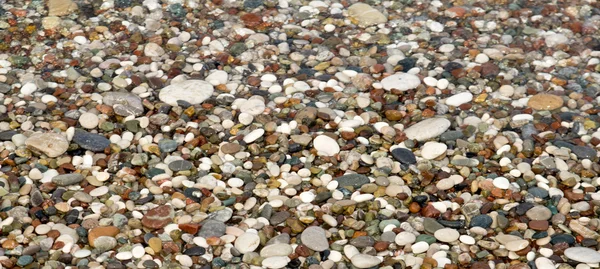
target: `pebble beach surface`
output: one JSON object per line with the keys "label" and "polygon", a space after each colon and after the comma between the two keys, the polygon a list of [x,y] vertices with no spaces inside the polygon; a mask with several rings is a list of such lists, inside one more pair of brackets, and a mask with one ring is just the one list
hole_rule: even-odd
{"label": "pebble beach surface", "polygon": [[360,268],[583,269],[600,267],[600,161],[600,1],[465,1],[245,0],[8,0],[0,3],[0,268],[294,268],[327,269]]}

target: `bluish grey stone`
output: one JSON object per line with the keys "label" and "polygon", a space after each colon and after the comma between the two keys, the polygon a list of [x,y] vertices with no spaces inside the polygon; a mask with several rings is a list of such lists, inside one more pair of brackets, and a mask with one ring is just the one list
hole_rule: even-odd
{"label": "bluish grey stone", "polygon": [[98,134],[88,132],[81,129],[76,129],[73,137],[72,141],[80,146],[81,148],[95,152],[100,152],[104,151],[104,149],[110,145],[110,140],[103,136]]}
{"label": "bluish grey stone", "polygon": [[338,186],[341,187],[347,186],[351,186],[355,188],[359,188],[363,185],[369,183],[370,181],[367,176],[359,174],[347,174],[349,175],[344,175],[337,178],[334,180],[337,180],[339,184]]}
{"label": "bluish grey stone", "polygon": [[75,174],[64,174],[53,177],[51,181],[56,184],[60,186],[68,186],[76,184],[80,182],[84,179],[83,175],[73,173]]}

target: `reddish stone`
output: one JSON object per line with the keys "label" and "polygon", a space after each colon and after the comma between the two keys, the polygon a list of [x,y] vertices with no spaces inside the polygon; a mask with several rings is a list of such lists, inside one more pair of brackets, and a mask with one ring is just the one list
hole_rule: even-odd
{"label": "reddish stone", "polygon": [[481,76],[485,78],[494,78],[498,75],[500,71],[499,67],[495,64],[491,62],[487,62],[481,65]]}
{"label": "reddish stone", "polygon": [[178,228],[185,232],[193,235],[197,233],[200,227],[200,225],[198,224],[186,223],[188,224],[181,224],[177,227],[180,227]]}
{"label": "reddish stone", "polygon": [[533,220],[528,223],[529,228],[539,231],[545,231],[549,228],[549,224],[548,221],[544,220]]}
{"label": "reddish stone", "polygon": [[450,8],[445,11],[445,15],[451,18],[459,18],[463,17],[466,13],[466,10],[462,7],[456,6]]}
{"label": "reddish stone", "polygon": [[158,229],[165,227],[167,224],[171,223],[174,216],[174,210],[168,205],[163,205],[152,209],[147,212],[142,219],[142,225],[147,228]]}
{"label": "reddish stone", "polygon": [[247,27],[252,28],[257,26],[261,24],[262,23],[262,19],[260,15],[252,13],[247,13],[243,15],[240,18],[244,23]]}
{"label": "reddish stone", "polygon": [[94,242],[98,237],[103,236],[115,237],[120,231],[117,227],[113,226],[100,226],[90,230],[88,233],[88,241],[90,245],[90,246],[95,247]]}
{"label": "reddish stone", "polygon": [[297,246],[295,250],[295,253],[302,257],[308,257],[310,255],[310,251],[307,246],[303,245],[305,244],[301,244]]}
{"label": "reddish stone", "polygon": [[437,218],[441,215],[440,214],[442,213],[430,204],[426,205],[421,211],[421,214],[424,216],[422,217]]}

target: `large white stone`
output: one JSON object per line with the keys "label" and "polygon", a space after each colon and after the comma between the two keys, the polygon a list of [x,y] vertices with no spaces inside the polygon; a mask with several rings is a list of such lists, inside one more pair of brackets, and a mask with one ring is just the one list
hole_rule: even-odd
{"label": "large white stone", "polygon": [[403,246],[414,243],[416,240],[416,236],[412,233],[404,231],[399,233],[398,233],[395,238],[395,243],[400,246]]}
{"label": "large white stone", "polygon": [[209,83],[205,81],[201,80],[188,80],[186,81],[180,82],[172,84],[162,89],[159,94],[159,99],[164,102],[170,105],[175,106],[177,105],[177,101],[180,100],[185,101],[193,105],[202,103],[212,95],[214,91],[214,87]]}
{"label": "large white stone", "polygon": [[340,152],[340,148],[337,142],[337,141],[330,137],[325,135],[319,135],[314,139],[313,144],[314,148],[317,150],[317,154],[320,156],[332,156]]}
{"label": "large white stone", "polygon": [[520,239],[521,240],[516,240],[508,242],[505,245],[506,249],[510,251],[519,251],[526,248],[529,244],[529,241]]}
{"label": "large white stone", "polygon": [[460,234],[457,230],[450,228],[443,228],[438,230],[434,233],[434,237],[438,240],[442,242],[448,243],[453,242],[459,239],[460,235]]}
{"label": "large white stone", "polygon": [[383,260],[381,257],[373,256],[365,254],[356,254],[358,255],[354,255],[351,259],[352,265],[353,265],[358,268],[368,268],[376,266],[380,264]]}
{"label": "large white stone", "polygon": [[69,143],[65,136],[61,134],[55,133],[34,133],[24,142],[27,148],[35,152],[39,152],[44,154],[52,158],[58,157],[67,151]]}
{"label": "large white stone", "polygon": [[570,259],[578,262],[587,263],[600,263],[600,253],[590,248],[582,247],[572,247],[570,248],[569,248],[564,251],[564,255]]}
{"label": "large white stone", "polygon": [[30,95],[37,91],[38,89],[38,88],[35,83],[30,82],[23,84],[20,90],[20,94],[21,93],[25,95]]}
{"label": "large white stone", "polygon": [[215,86],[222,84],[226,84],[228,80],[228,73],[222,70],[217,70],[212,72],[211,72],[204,80],[210,83]]}
{"label": "large white stone", "polygon": [[430,118],[417,123],[407,128],[404,132],[409,139],[415,139],[419,141],[422,141],[437,137],[447,130],[451,125],[450,121],[444,118]]}
{"label": "large white stone", "polygon": [[234,245],[235,247],[239,252],[243,254],[251,252],[255,250],[260,244],[260,238],[257,233],[246,232],[237,238]]}
{"label": "large white stone", "polygon": [[421,151],[421,156],[424,158],[429,160],[434,159],[445,153],[447,149],[447,145],[443,143],[435,142],[430,142],[427,142],[422,146]]}
{"label": "large white stone", "polygon": [[151,57],[155,57],[162,56],[165,52],[163,48],[159,45],[155,43],[148,43],[144,48],[144,54],[147,56]]}
{"label": "large white stone", "polygon": [[402,91],[405,91],[413,89],[419,86],[421,82],[418,76],[412,74],[404,73],[398,73],[387,77],[381,80],[381,83],[384,89],[388,91],[395,89]]}
{"label": "large white stone", "polygon": [[274,244],[266,246],[265,247],[261,249],[260,254],[261,257],[265,258],[279,256],[286,256],[292,253],[293,251],[292,247],[288,244],[278,243],[280,244]]}
{"label": "large white stone", "polygon": [[242,113],[246,113],[255,116],[260,114],[263,113],[266,107],[265,102],[259,99],[250,99],[241,104],[239,108]]}

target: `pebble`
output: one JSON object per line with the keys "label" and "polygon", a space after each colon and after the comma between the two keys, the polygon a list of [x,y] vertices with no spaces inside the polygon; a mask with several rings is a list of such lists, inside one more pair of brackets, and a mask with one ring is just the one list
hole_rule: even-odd
{"label": "pebble", "polygon": [[527,104],[530,107],[536,110],[554,110],[563,106],[564,102],[562,98],[558,96],[551,94],[541,93],[535,95],[530,98]]}
{"label": "pebble", "polygon": [[421,151],[421,156],[426,159],[430,160],[435,159],[446,152],[447,148],[447,145],[442,143],[434,142],[427,142],[422,146]]}
{"label": "pebble", "polygon": [[378,265],[382,262],[381,258],[378,257],[365,254],[356,254],[358,255],[354,255],[351,259],[352,265],[353,265],[357,268],[370,268]]}
{"label": "pebble", "polygon": [[319,155],[324,156],[334,156],[334,155],[339,153],[340,152],[340,148],[336,141],[330,137],[325,135],[320,135],[313,139],[313,145]]}
{"label": "pebble", "polygon": [[564,250],[564,255],[568,258],[577,262],[593,264],[596,263],[600,263],[600,252],[594,250],[589,248],[581,247],[571,247]]}
{"label": "pebble", "polygon": [[459,239],[460,235],[460,233],[454,229],[448,228],[438,229],[434,234],[435,238],[440,241],[443,242],[448,243],[453,242]]}
{"label": "pebble", "polygon": [[417,88],[421,83],[420,78],[412,74],[406,73],[398,73],[387,77],[380,81],[382,85],[385,90],[390,91],[394,89],[401,91],[406,91]]}
{"label": "pebble", "polygon": [[35,133],[29,136],[25,142],[26,147],[34,152],[38,152],[46,155],[49,157],[54,158],[60,156],[66,152],[68,148],[69,144],[68,140],[62,134],[54,133]]}
{"label": "pebble", "polygon": [[325,230],[319,227],[312,226],[305,229],[302,233],[300,239],[303,243],[307,247],[312,250],[317,251],[323,251],[329,248],[329,244],[327,239]]}
{"label": "pebble", "polygon": [[424,141],[433,138],[437,137],[446,131],[451,125],[450,121],[444,118],[431,118],[419,122],[411,126],[404,130],[405,135],[410,139],[414,139],[418,141]]}
{"label": "pebble", "polygon": [[239,252],[243,254],[251,252],[255,250],[260,244],[260,238],[256,233],[246,232],[237,238],[235,242],[235,247]]}
{"label": "pebble", "polygon": [[356,3],[348,8],[348,13],[349,17],[357,21],[357,24],[362,27],[365,27],[378,24],[387,22],[387,17],[379,11],[375,9],[369,5],[364,3]]}
{"label": "pebble", "polygon": [[446,105],[453,106],[457,107],[461,105],[472,101],[474,95],[469,92],[461,92],[447,98],[445,102]]}
{"label": "pebble", "polygon": [[213,85],[205,81],[201,80],[188,80],[180,82],[174,83],[160,90],[159,95],[160,100],[170,105],[175,106],[177,105],[178,101],[184,101],[188,103],[193,105],[200,104],[212,96],[214,89]]}

